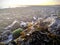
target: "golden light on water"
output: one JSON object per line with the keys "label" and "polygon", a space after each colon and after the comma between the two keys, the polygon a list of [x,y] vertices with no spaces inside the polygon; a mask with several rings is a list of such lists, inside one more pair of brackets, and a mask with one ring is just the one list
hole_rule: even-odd
{"label": "golden light on water", "polygon": [[14,7],[27,5],[60,5],[60,0],[3,0],[1,1],[0,2],[0,7]]}

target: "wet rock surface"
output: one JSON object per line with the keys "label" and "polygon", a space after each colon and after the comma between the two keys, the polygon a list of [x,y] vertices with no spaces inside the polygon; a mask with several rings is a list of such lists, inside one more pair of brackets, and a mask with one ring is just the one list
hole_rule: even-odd
{"label": "wet rock surface", "polygon": [[[52,16],[48,16],[48,17],[41,18],[40,16],[39,18],[34,17],[33,20],[31,22],[25,22],[24,21],[19,24],[20,27],[18,29],[14,30],[11,34],[10,31],[6,31],[6,32],[2,33],[2,37],[0,36],[0,40],[1,40],[1,37],[4,40],[0,41],[0,42],[5,42],[6,43],[7,42],[7,44],[13,44],[13,45],[60,45],[60,18],[57,17],[55,16],[52,17]],[[12,23],[10,26],[13,28],[15,27],[13,25],[15,25],[15,23]],[[11,28],[10,30],[12,30]],[[15,39],[13,37],[15,37]],[[3,38],[6,37],[6,38]],[[12,26],[11,25],[12,25]],[[13,40],[12,39],[13,39]]]}
{"label": "wet rock surface", "polygon": [[60,26],[60,18],[56,18],[54,23],[49,27],[51,28],[50,32],[55,34],[58,35],[59,34],[60,36],[59,32],[60,34],[60,28],[59,30]]}
{"label": "wet rock surface", "polygon": [[8,44],[11,40],[12,41],[13,38],[12,33],[8,30],[7,30],[1,34],[1,38],[0,42],[4,42],[4,44]]}
{"label": "wet rock surface", "polygon": [[[22,45],[60,45],[60,18],[56,17],[57,18],[53,17],[55,18],[51,17],[50,17],[49,21],[50,19],[50,24],[48,20],[44,20],[41,24],[38,23],[38,24],[33,27],[35,27],[35,31],[33,32],[29,35],[25,37],[25,40],[19,42],[18,45],[20,43]],[[43,29],[39,29],[37,28],[40,24],[40,27],[38,27]],[[48,27],[46,27],[46,25],[48,22]],[[45,18],[48,19],[48,18],[49,17]],[[41,27],[41,26],[42,26],[43,27]]]}

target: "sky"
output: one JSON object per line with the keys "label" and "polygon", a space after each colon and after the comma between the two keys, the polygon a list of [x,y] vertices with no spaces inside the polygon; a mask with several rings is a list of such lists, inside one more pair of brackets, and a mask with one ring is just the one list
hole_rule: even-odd
{"label": "sky", "polygon": [[0,8],[4,8],[13,7],[18,7],[21,6],[19,7],[23,6],[24,7],[28,5],[60,5],[60,0],[0,0]]}

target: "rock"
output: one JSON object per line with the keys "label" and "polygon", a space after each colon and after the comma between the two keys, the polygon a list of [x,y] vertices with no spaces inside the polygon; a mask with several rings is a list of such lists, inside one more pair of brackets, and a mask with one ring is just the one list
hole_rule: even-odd
{"label": "rock", "polygon": [[12,31],[20,27],[20,23],[16,20],[14,21],[12,21],[14,22],[5,28],[3,29],[6,30],[12,30]]}
{"label": "rock", "polygon": [[[41,33],[41,31],[36,31],[31,34],[28,39],[26,39],[26,41],[23,41],[23,45],[49,45],[50,44],[51,45],[52,43],[51,42],[52,42],[52,39],[50,39],[49,37],[48,38],[46,34]],[[50,44],[51,43],[51,44]]]}
{"label": "rock", "polygon": [[27,22],[21,21],[20,26],[21,28],[25,29],[27,26]]}
{"label": "rock", "polygon": [[38,18],[34,16],[33,19],[33,21],[36,21],[37,19]]}
{"label": "rock", "polygon": [[11,34],[10,30],[6,30],[8,31],[4,31],[1,35],[2,35],[2,39],[1,42],[4,42],[2,43],[7,44],[12,41],[13,37],[12,32]]}
{"label": "rock", "polygon": [[17,45],[15,41],[11,41],[8,45]]}
{"label": "rock", "polygon": [[49,28],[50,33],[52,33],[56,35],[60,35],[59,32],[60,34],[60,19],[59,18],[55,18],[55,22],[54,20],[53,23],[50,24],[50,30]]}
{"label": "rock", "polygon": [[0,43],[2,39],[2,36],[0,36]]}

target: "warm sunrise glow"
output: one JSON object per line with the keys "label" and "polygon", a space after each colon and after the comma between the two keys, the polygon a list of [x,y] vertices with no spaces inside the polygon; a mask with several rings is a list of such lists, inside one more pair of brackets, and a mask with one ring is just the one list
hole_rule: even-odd
{"label": "warm sunrise glow", "polygon": [[60,0],[0,0],[0,5],[1,9],[3,7],[14,7],[21,6],[24,5],[22,6],[27,5],[60,5],[59,1],[60,3]]}

